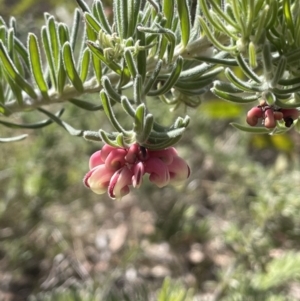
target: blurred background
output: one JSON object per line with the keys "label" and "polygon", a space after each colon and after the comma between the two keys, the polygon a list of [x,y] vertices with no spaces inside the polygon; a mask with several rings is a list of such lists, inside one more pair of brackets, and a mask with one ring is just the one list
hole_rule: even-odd
{"label": "blurred background", "polygon": [[[112,201],[105,195],[95,195],[83,186],[82,179],[88,169],[89,156],[101,147],[101,143],[92,143],[69,135],[55,124],[37,131],[27,131],[29,137],[23,142],[0,144],[0,300],[14,301],[23,300],[71,300],[155,300],[166,301],[203,300],[207,301],[226,300],[300,300],[300,192],[299,135],[292,130],[284,135],[271,136],[240,133],[229,125],[233,121],[244,123],[248,107],[235,105],[209,97],[196,109],[180,107],[174,114],[170,113],[170,108],[153,99],[149,104],[155,116],[165,123],[171,123],[177,115],[190,115],[192,121],[187,133],[177,146],[180,155],[186,159],[191,167],[191,176],[186,183],[179,187],[171,186],[159,189],[146,180],[140,190],[134,190],[120,201]],[[0,13],[6,21],[13,15],[17,18],[21,39],[26,42],[27,31],[32,31],[39,34],[39,28],[43,23],[43,12],[47,11],[55,15],[58,20],[71,23],[75,1],[68,2],[27,0],[12,1],[0,0]],[[65,103],[66,111],[62,118],[76,128],[95,130],[102,128],[109,131],[111,126],[102,112],[86,112]],[[17,114],[12,117],[14,122],[32,122],[45,118],[34,113]],[[1,127],[1,137],[15,136],[17,131]],[[62,108],[57,104],[53,110]]]}

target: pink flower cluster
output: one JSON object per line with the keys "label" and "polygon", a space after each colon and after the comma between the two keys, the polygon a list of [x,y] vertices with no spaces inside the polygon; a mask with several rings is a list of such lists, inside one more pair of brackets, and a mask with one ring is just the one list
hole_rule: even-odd
{"label": "pink flower cluster", "polygon": [[254,107],[248,111],[246,121],[250,126],[254,126],[257,125],[259,119],[262,119],[265,127],[271,129],[276,127],[276,121],[283,120],[284,120],[285,124],[286,127],[290,127],[293,123],[294,120],[298,119],[300,112],[296,109],[276,109],[271,106],[267,105],[266,103],[262,103],[261,105]]}
{"label": "pink flower cluster", "polygon": [[90,157],[89,164],[90,171],[84,176],[84,184],[94,192],[101,195],[107,191],[110,198],[120,198],[130,192],[129,185],[138,188],[141,186],[144,174],[149,174],[149,180],[154,183],[159,187],[163,187],[170,183],[177,183],[188,178],[190,173],[190,169],[186,162],[178,155],[176,149],[172,147],[165,149],[156,151],[147,149],[136,144],[132,144],[128,149],[122,148],[116,148],[109,145],[104,145],[102,149],[96,152]]}

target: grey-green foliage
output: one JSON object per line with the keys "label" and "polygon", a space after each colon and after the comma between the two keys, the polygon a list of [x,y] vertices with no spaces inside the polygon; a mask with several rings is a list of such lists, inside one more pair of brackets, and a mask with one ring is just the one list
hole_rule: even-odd
{"label": "grey-green foliage", "polygon": [[[291,0],[278,1],[274,0],[253,0],[249,1],[237,0],[229,0],[222,6],[220,2],[211,0],[200,0],[200,4],[203,14],[199,19],[202,29],[218,50],[228,52],[243,73],[244,78],[239,78],[226,59],[218,62],[228,66],[225,70],[226,81],[215,81],[212,91],[215,95],[225,100],[241,103],[246,103],[258,100],[264,101],[277,108],[296,108],[300,106],[299,92],[300,90],[299,79],[300,67],[299,63],[300,45],[300,25],[299,18],[300,8],[299,1]],[[265,128],[251,128],[234,124],[239,129],[255,133],[270,133],[271,131]],[[285,132],[287,128],[279,125],[277,133]]]}
{"label": "grey-green foliage", "polygon": [[[76,130],[49,112],[41,111],[72,134],[94,140],[102,140],[113,145],[124,146],[136,142],[148,148],[163,148],[178,142],[188,124],[188,117],[180,118],[168,127],[157,124],[146,103],[156,98],[176,108],[181,104],[192,107],[198,106],[202,98],[209,90],[222,99],[243,104],[258,101],[265,101],[275,108],[296,108],[300,105],[299,94],[300,67],[298,58],[300,51],[300,3],[295,0],[231,0],[225,1],[199,0],[192,12],[189,0],[138,1],[113,0],[113,22],[108,21],[102,1],[94,0],[90,8],[83,0],[76,0],[80,8],[75,10],[73,24],[70,29],[64,23],[56,21],[54,16],[45,12],[45,24],[41,29],[40,39],[30,32],[25,46],[16,36],[17,28],[15,18],[11,19],[8,25],[0,18],[0,113],[7,117],[16,112],[31,110],[55,103],[69,102],[89,111],[103,110],[116,128],[116,132]],[[282,123],[274,131],[264,128],[251,128],[236,124],[232,124],[239,129],[257,133],[280,133],[289,129]],[[123,115],[132,119],[133,127],[126,130],[113,111],[115,106],[124,110]],[[82,98],[89,94],[101,92],[102,103],[94,104]],[[218,80],[217,76],[223,72],[225,76]],[[16,123],[10,126],[7,120],[5,126],[17,127]],[[239,70],[244,74],[242,79],[238,74]]]}
{"label": "grey-green foliage", "polygon": [[[150,113],[146,103],[150,97],[158,97],[166,103],[178,106],[182,103],[194,107],[200,104],[201,98],[216,77],[224,69],[213,63],[202,63],[193,58],[204,53],[212,54],[211,44],[206,37],[201,36],[197,21],[192,29],[189,1],[163,1],[159,3],[151,1],[144,3],[140,0],[117,0],[113,2],[114,16],[112,25],[107,18],[101,1],[95,0],[90,8],[83,0],[77,0],[80,9],[75,9],[73,24],[71,28],[56,20],[54,16],[45,12],[45,24],[41,29],[40,38],[32,33],[28,33],[27,46],[16,37],[17,29],[15,18],[8,25],[0,18],[0,114],[7,117],[17,112],[32,110],[36,109],[67,130],[70,134],[80,136],[93,140],[102,140],[113,145],[124,146],[136,141],[147,148],[164,148],[178,142],[189,122],[189,117],[178,118],[169,128],[156,123],[154,116]],[[75,129],[47,110],[40,107],[67,101],[88,111],[103,110],[117,131],[109,134],[103,130],[99,132]],[[113,105],[121,105],[126,116],[133,119],[133,129],[124,129],[113,112]],[[101,103],[95,104],[83,99],[83,95],[100,92]],[[32,126],[15,124],[8,121],[3,117],[0,121],[3,125],[15,128]],[[124,92],[129,89],[133,89],[132,97],[125,96]],[[40,122],[36,127],[42,127]],[[41,124],[47,125],[48,121]]]}

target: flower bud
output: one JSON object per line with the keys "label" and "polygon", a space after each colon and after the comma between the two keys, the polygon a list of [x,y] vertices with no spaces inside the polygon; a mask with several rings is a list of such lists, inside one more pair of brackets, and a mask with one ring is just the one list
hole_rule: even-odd
{"label": "flower bud", "polygon": [[259,118],[263,118],[263,112],[261,107],[254,107],[248,111],[246,121],[250,126],[254,126],[257,125],[258,121]]}
{"label": "flower bud", "polygon": [[264,124],[266,128],[275,128],[276,126],[276,122],[274,116],[273,110],[272,109],[268,109],[265,111],[265,115]]}

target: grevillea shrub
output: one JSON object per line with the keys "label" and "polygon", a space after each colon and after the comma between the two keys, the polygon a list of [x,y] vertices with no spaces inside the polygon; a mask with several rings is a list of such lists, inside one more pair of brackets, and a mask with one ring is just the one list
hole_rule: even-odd
{"label": "grevillea shrub", "polygon": [[[131,186],[139,188],[145,175],[158,187],[187,179],[190,172],[186,163],[176,152],[173,146],[180,140],[190,121],[189,116],[177,117],[169,124],[160,124],[150,109],[149,103],[156,101],[158,107],[162,103],[169,105],[171,109],[163,113],[170,115],[179,107],[197,108],[210,92],[222,100],[245,105],[256,103],[248,112],[244,124],[231,123],[237,129],[251,133],[276,134],[285,132],[293,128],[299,130],[300,80],[300,24],[299,20],[300,6],[297,0],[274,1],[270,0],[253,1],[233,0],[201,0],[197,1],[177,0],[148,1],[136,0],[113,0],[113,18],[105,16],[105,8],[101,0],[94,0],[90,7],[84,0],[77,0],[79,8],[75,10],[72,27],[68,27],[65,23],[57,21],[51,14],[45,12],[45,24],[41,27],[40,37],[30,32],[24,45],[18,37],[17,21],[13,18],[6,22],[0,17],[0,124],[15,129],[38,129],[55,122],[70,134],[104,145],[90,160],[90,170],[84,178],[85,185],[98,194],[107,191],[111,198],[119,198],[128,193]],[[62,119],[63,109],[55,113],[50,109],[56,104],[62,105],[66,102],[90,112],[99,111],[99,116],[106,115],[114,129],[76,129]],[[41,115],[46,115],[47,119],[31,124],[13,123],[11,119],[16,113],[34,111]],[[11,142],[26,138],[27,134],[10,137],[1,137],[0,142]],[[92,101],[93,94],[98,95],[99,102]],[[124,124],[132,124],[129,129]]]}

